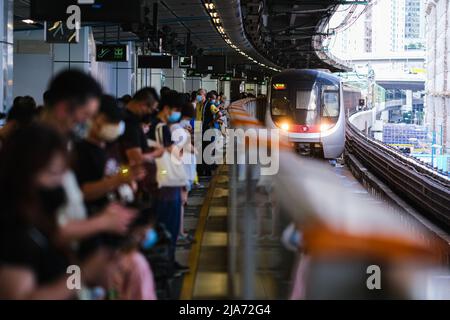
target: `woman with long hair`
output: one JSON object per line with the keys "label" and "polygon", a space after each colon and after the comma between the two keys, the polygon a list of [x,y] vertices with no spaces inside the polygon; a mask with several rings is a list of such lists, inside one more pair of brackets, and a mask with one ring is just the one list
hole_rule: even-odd
{"label": "woman with long hair", "polygon": [[[33,124],[14,131],[5,142],[0,152],[0,201],[2,205],[0,213],[0,299],[66,299],[75,298],[77,291],[67,283],[68,278],[67,269],[69,262],[66,252],[57,242],[58,229],[56,213],[58,208],[65,202],[65,194],[62,185],[62,179],[67,167],[67,143],[55,130],[39,124]],[[82,283],[88,283],[97,277],[99,261],[103,260],[99,254],[80,265],[83,271]]]}

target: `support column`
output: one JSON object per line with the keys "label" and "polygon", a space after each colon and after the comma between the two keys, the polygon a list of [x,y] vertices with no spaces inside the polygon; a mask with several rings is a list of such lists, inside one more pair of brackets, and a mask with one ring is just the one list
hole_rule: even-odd
{"label": "support column", "polygon": [[118,63],[116,66],[117,88],[116,93],[118,97],[120,97],[126,94],[132,95],[136,91],[135,84],[136,71],[135,73],[135,62],[136,56],[133,43],[129,41],[128,45],[129,55],[129,62]]}
{"label": "support column", "polygon": [[215,90],[216,92],[218,89],[218,80],[213,79],[212,80],[210,75],[206,76],[208,77],[202,78],[202,88],[206,90],[207,92]]}
{"label": "support column", "polygon": [[153,87],[159,93],[161,89],[164,85],[165,81],[165,75],[162,69],[147,69],[150,75],[150,82],[149,86]]}
{"label": "support column", "polygon": [[173,65],[174,63],[173,69],[169,70],[163,70],[165,77],[163,86],[169,87],[170,88],[179,92],[186,92],[186,73],[185,69],[183,69],[179,68],[179,64],[177,59],[174,59]]}
{"label": "support column", "polygon": [[127,62],[96,62],[96,44],[93,36],[91,32],[89,48],[91,65],[91,73],[101,84],[105,93],[106,93],[119,98],[126,94],[132,95],[135,91],[136,84],[135,71],[135,49],[132,42],[127,42],[129,54],[129,58]]}
{"label": "support column", "polygon": [[80,39],[79,43],[75,44],[54,44],[53,51],[53,56],[54,66],[53,70],[55,74],[66,69],[80,69],[85,72],[91,72],[89,43],[90,29],[89,27],[84,27],[80,29]]}
{"label": "support column", "polygon": [[200,77],[190,77],[186,79],[186,91],[189,92],[196,91],[202,88],[202,78]]}
{"label": "support column", "polygon": [[6,112],[11,107],[13,99],[13,33],[13,0],[0,0],[0,40],[2,55],[0,62],[1,71],[0,76],[0,84],[2,88],[2,91],[0,95],[0,112]]}
{"label": "support column", "polygon": [[225,95],[227,99],[226,102],[226,106],[228,106],[231,102],[231,82],[229,81],[224,81],[223,85],[223,89],[224,95]]}

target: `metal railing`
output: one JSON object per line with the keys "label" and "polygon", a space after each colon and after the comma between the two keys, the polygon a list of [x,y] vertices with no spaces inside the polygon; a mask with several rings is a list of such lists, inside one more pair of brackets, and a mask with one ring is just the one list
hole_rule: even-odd
{"label": "metal railing", "polygon": [[[255,240],[253,236],[254,232],[255,212],[254,195],[256,191],[256,179],[257,165],[237,164],[238,154],[237,141],[228,141],[228,143],[235,143],[233,159],[237,161],[230,166],[229,173],[228,235],[228,261],[229,291],[231,298],[240,298],[248,300],[256,299],[254,293],[256,268],[253,253],[255,249]],[[246,99],[233,103],[232,108],[237,109],[242,112],[246,111],[250,117],[255,117],[257,108],[256,99]]]}
{"label": "metal railing", "polygon": [[[261,175],[261,165],[248,163],[251,146],[246,146],[245,153],[235,145],[233,149],[234,159],[246,159],[245,163],[228,163],[229,182],[228,225],[228,279],[230,298],[243,299],[288,298],[293,258],[281,245],[280,235],[287,222],[295,221],[300,225],[306,226],[304,240],[314,258],[315,241],[331,230],[330,243],[320,242],[319,255],[330,250],[333,258],[340,249],[343,253],[342,259],[347,262],[348,252],[358,257],[372,254],[376,257],[382,255],[393,261],[413,252],[402,248],[414,248],[417,260],[424,253],[432,255],[439,263],[448,263],[449,243],[443,243],[430,236],[420,221],[409,216],[407,211],[399,215],[397,205],[385,203],[389,191],[379,184],[367,185],[370,193],[375,195],[374,199],[387,205],[369,205],[356,195],[348,192],[336,176],[330,175],[326,162],[314,161],[299,157],[289,147],[280,148],[279,162],[280,170],[278,174],[269,177]],[[385,179],[392,178],[415,191],[418,196],[431,199],[429,206],[435,211],[447,212],[448,206],[448,189],[444,190],[447,182],[427,170],[420,171],[390,148],[368,138],[349,123],[347,153],[355,162],[360,161],[372,171],[361,169],[354,173],[370,177],[374,181],[374,174],[384,173]],[[265,116],[265,100],[246,99],[235,102],[230,108],[232,129],[264,128],[261,122]],[[271,225],[273,241],[269,241],[270,249],[261,244],[261,218]],[[276,292],[269,296],[261,295],[261,278],[271,277]],[[403,245],[391,251],[390,241],[400,240]],[[358,243],[366,243],[368,252],[359,250]],[[343,234],[338,234],[343,226],[350,229]],[[376,246],[381,241],[387,241],[385,246]],[[228,140],[228,144],[238,144],[233,140]],[[435,187],[441,191],[434,195]],[[266,251],[272,252],[269,259]]]}

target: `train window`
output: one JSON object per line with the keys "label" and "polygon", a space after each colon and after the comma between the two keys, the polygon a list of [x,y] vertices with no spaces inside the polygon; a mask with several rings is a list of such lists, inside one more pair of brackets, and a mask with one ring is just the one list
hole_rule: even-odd
{"label": "train window", "polygon": [[340,110],[339,97],[339,93],[336,87],[332,86],[326,86],[322,87],[322,117],[334,118],[339,117]]}
{"label": "train window", "polygon": [[314,111],[317,109],[316,98],[316,92],[313,88],[309,90],[303,90],[297,91],[297,100],[296,109],[301,110]]}
{"label": "train window", "polygon": [[300,124],[309,125],[313,125],[317,122],[318,118],[317,92],[316,85],[312,89],[304,89],[297,91],[296,114],[296,120]]}
{"label": "train window", "polygon": [[289,99],[284,95],[286,94],[279,92],[281,93],[272,93],[272,104],[271,102],[272,108],[272,115],[275,116],[288,116],[290,113],[290,103]]}

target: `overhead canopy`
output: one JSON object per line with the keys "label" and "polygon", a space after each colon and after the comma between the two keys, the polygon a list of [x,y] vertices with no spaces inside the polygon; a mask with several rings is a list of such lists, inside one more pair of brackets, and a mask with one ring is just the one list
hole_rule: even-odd
{"label": "overhead canopy", "polygon": [[[322,40],[326,33],[325,27],[329,19],[336,9],[344,1],[329,0],[182,0],[143,1],[148,8],[147,22],[141,21],[137,27],[104,22],[87,24],[92,26],[95,39],[100,42],[136,41],[145,44],[151,37],[153,25],[153,3],[158,3],[158,37],[162,37],[165,51],[173,54],[186,55],[186,43],[190,41],[191,54],[222,54],[228,56],[229,66],[245,69],[251,68],[256,70],[273,72],[269,67],[278,69],[291,68],[324,68],[332,71],[347,70],[346,66],[341,65],[322,48]],[[30,0],[19,0],[14,2],[15,30],[26,30],[42,28],[42,22],[30,25],[21,21],[30,17]],[[250,60],[232,48],[219,33],[206,4],[213,4],[222,20],[225,31],[239,49],[255,60]]]}
{"label": "overhead canopy", "polygon": [[330,18],[344,1],[328,0],[241,0],[244,24],[246,32],[256,49],[262,53],[279,66],[286,68],[324,68],[333,71],[347,70],[349,68],[329,54],[322,46],[323,39],[329,35],[325,29]]}

